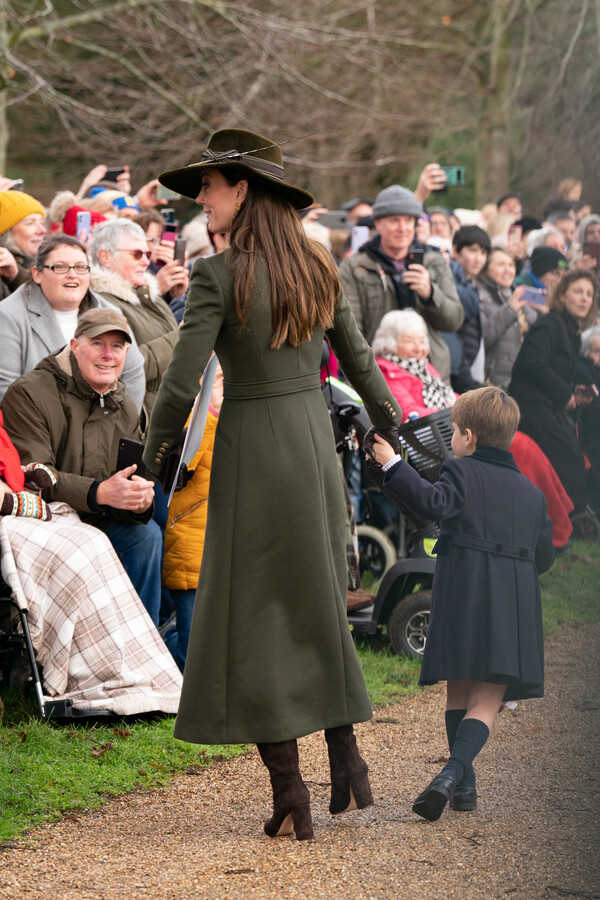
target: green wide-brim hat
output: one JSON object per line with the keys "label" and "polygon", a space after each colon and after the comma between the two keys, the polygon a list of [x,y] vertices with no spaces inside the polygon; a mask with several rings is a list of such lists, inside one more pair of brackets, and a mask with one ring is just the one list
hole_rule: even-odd
{"label": "green wide-brim hat", "polygon": [[280,146],[262,135],[238,129],[226,129],[215,132],[210,138],[207,149],[203,152],[198,162],[162,173],[158,177],[159,182],[166,187],[185,196],[195,199],[201,190],[201,175],[204,170],[211,168],[225,169],[234,166],[246,171],[251,178],[270,186],[284,195],[296,209],[304,209],[314,202],[313,195],[284,181],[283,159]]}

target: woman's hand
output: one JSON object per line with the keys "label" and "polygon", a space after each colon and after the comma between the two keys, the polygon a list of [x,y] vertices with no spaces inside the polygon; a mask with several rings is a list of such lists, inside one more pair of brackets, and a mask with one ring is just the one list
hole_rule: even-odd
{"label": "woman's hand", "polygon": [[10,282],[17,276],[19,270],[17,262],[11,252],[5,248],[0,247],[0,277]]}
{"label": "woman's hand", "polygon": [[189,272],[186,266],[181,266],[177,260],[172,259],[157,271],[156,277],[159,285],[161,295],[169,294],[172,298],[183,294],[188,290],[189,284]]}
{"label": "woman's hand", "polygon": [[572,394],[569,400],[565,406],[565,409],[570,411],[576,409],[577,404],[577,400],[575,394]]}
{"label": "woman's hand", "polygon": [[528,303],[521,298],[525,290],[525,285],[519,285],[513,292],[508,300],[508,304],[512,310],[516,313]]}
{"label": "woman's hand", "polygon": [[425,300],[430,298],[432,292],[431,279],[428,271],[424,265],[411,263],[403,274],[402,282],[412,288],[421,298]]}
{"label": "woman's hand", "polygon": [[157,189],[160,183],[157,179],[152,179],[138,190],[135,196],[138,203],[141,209],[148,207],[154,207],[162,205],[166,205],[168,201],[165,199],[158,199],[157,194]]}

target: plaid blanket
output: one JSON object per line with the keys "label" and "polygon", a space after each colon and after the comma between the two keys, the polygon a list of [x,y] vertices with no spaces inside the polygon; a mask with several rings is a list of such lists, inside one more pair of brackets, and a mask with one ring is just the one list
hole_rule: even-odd
{"label": "plaid blanket", "polygon": [[20,606],[27,610],[31,634],[38,661],[43,668],[43,681],[47,699],[72,699],[75,705],[84,709],[109,709],[120,715],[157,711],[177,713],[181,686],[180,672],[146,612],[107,537],[97,529],[81,522],[75,511],[63,503],[51,503],[53,519],[48,522],[34,519],[5,516],[0,519],[1,568],[3,576]]}

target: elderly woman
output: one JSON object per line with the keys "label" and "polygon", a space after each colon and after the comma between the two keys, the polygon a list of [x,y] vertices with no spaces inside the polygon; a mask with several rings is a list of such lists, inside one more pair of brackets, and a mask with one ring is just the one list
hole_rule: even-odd
{"label": "elderly woman", "polygon": [[588,502],[583,451],[570,413],[591,400],[577,385],[576,373],[581,343],[581,331],[593,322],[597,313],[597,299],[598,283],[594,274],[585,269],[575,269],[564,275],[550,297],[550,312],[539,319],[527,334],[513,368],[510,391],[520,405],[522,416],[520,429],[536,441],[548,457],[571,499],[577,513],[583,511]]}
{"label": "elderly woman", "polygon": [[44,224],[45,212],[44,208],[35,198],[23,192],[11,190],[0,191],[0,300],[7,296],[26,280],[31,263],[46,233]]}
{"label": "elderly woman", "polygon": [[146,235],[139,225],[126,219],[120,219],[101,223],[94,229],[88,248],[92,263],[91,287],[110,304],[119,308],[126,317],[144,359],[146,387],[143,409],[147,422],[164,372],[169,362],[178,336],[177,323],[167,304],[162,297],[155,277],[147,272],[152,252],[149,248]]}
{"label": "elderly woman", "polygon": [[375,334],[372,346],[378,364],[392,393],[402,410],[403,422],[414,412],[420,417],[455,404],[455,393],[440,378],[435,368],[428,362],[429,344],[427,325],[422,317],[413,309],[390,311],[383,318]]}
{"label": "elderly woman", "polygon": [[516,272],[515,262],[509,252],[496,247],[490,253],[478,280],[480,300],[480,312],[485,350],[485,371],[486,381],[506,389],[510,381],[512,368],[525,334],[538,317],[537,309],[522,299],[525,286],[519,286],[513,291],[512,286]]}
{"label": "elderly woman", "polygon": [[[34,368],[42,359],[66,345],[74,335],[79,315],[91,308],[111,306],[104,298],[90,291],[90,268],[84,245],[74,238],[63,234],[57,234],[45,238],[36,253],[29,280],[0,304],[0,332],[3,338],[0,359],[0,400],[15,379]],[[140,411],[145,391],[144,364],[138,349],[132,346],[122,373],[128,393]]]}

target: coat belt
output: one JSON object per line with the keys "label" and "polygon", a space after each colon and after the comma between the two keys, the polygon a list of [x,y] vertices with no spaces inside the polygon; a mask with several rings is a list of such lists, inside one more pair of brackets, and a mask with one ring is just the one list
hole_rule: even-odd
{"label": "coat belt", "polygon": [[321,388],[320,371],[308,375],[296,376],[284,379],[255,382],[224,382],[224,398],[237,400],[258,399],[283,395]]}
{"label": "coat belt", "polygon": [[438,556],[448,552],[451,546],[458,546],[490,553],[495,556],[500,556],[535,562],[535,552],[533,548],[499,542],[466,534],[443,534],[438,540],[433,550]]}

